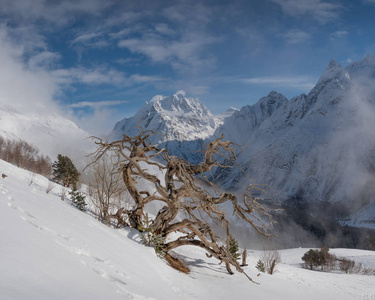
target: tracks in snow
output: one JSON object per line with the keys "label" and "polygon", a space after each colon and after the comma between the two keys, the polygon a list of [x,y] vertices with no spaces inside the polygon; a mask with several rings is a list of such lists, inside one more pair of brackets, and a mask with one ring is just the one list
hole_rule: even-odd
{"label": "tracks in snow", "polygon": [[56,243],[70,253],[76,256],[80,263],[99,276],[104,279],[115,285],[117,293],[124,296],[125,299],[141,299],[144,297],[133,294],[126,289],[126,280],[131,278],[121,270],[119,270],[107,259],[94,254],[90,250],[86,243],[80,245],[83,241],[77,241],[71,236],[55,231],[44,224],[43,220],[39,219],[18,204],[13,195],[3,183],[0,183],[0,192],[3,196],[2,198],[6,201],[9,208],[19,212],[19,217],[36,230],[48,236]]}

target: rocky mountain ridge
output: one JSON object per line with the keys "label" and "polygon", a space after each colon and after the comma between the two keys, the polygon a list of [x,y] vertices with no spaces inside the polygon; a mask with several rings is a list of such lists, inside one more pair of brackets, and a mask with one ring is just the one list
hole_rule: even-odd
{"label": "rocky mountain ridge", "polygon": [[[373,91],[366,80],[375,74],[374,56],[368,56],[363,60],[344,68],[333,58],[324,71],[315,86],[307,95],[303,94],[288,100],[283,95],[273,91],[253,105],[248,105],[232,113],[220,122],[206,109],[196,110],[198,100],[192,100],[181,95],[171,96],[167,102],[169,108],[158,111],[152,114],[149,109],[157,104],[165,108],[161,97],[135,115],[142,118],[141,112],[148,111],[148,121],[146,129],[156,129],[168,133],[165,145],[172,153],[189,159],[196,163],[200,160],[199,151],[207,142],[222,135],[240,146],[237,162],[242,170],[235,168],[227,169],[214,175],[216,182],[230,190],[239,190],[246,185],[243,171],[257,183],[268,184],[282,200],[297,196],[312,201],[322,201],[341,202],[357,211],[375,200],[375,133],[374,129],[375,111]],[[115,128],[131,134],[131,118],[117,124]],[[182,107],[176,108],[177,100],[189,99],[195,106],[190,105],[188,111]],[[194,116],[195,122],[182,117],[182,114],[190,115]]]}

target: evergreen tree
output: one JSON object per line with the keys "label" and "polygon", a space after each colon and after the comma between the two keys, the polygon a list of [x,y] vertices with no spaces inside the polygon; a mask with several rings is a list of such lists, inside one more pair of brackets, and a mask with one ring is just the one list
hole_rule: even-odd
{"label": "evergreen tree", "polygon": [[237,260],[239,260],[241,254],[237,251],[239,251],[238,241],[231,235],[229,237],[229,251],[233,258]]}
{"label": "evergreen tree", "polygon": [[256,269],[257,269],[261,272],[265,273],[265,265],[264,263],[260,258],[257,262]]}
{"label": "evergreen tree", "polygon": [[302,260],[306,263],[304,264],[310,268],[311,271],[313,268],[313,266],[315,266],[319,265],[321,257],[321,256],[318,250],[315,250],[311,249],[303,255]]}
{"label": "evergreen tree", "polygon": [[82,211],[85,211],[86,209],[86,205],[87,205],[85,201],[86,196],[79,192],[74,183],[72,190],[69,192],[71,199],[71,200],[76,207]]}
{"label": "evergreen tree", "polygon": [[164,237],[160,234],[156,234],[155,229],[151,226],[152,222],[152,218],[151,220],[146,212],[142,220],[142,224],[138,228],[141,233],[141,243],[146,246],[152,247],[154,248],[157,255],[161,257],[164,257],[166,253],[165,253],[164,249],[165,237]]}
{"label": "evergreen tree", "polygon": [[58,154],[57,160],[53,164],[53,179],[57,182],[62,184],[63,186],[68,187],[73,186],[78,182],[80,174],[69,157]]}
{"label": "evergreen tree", "polygon": [[324,266],[330,263],[331,263],[332,259],[331,255],[329,253],[329,248],[327,247],[323,247],[319,250],[315,250],[311,249],[307,252],[306,252],[302,258],[302,260],[306,262],[305,263],[306,267],[308,267],[312,270],[314,265],[315,266],[321,266],[322,271],[324,267]]}

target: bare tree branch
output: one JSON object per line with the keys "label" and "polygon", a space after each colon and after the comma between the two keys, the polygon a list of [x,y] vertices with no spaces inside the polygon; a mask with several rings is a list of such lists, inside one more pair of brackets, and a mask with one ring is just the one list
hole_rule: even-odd
{"label": "bare tree branch", "polygon": [[[219,163],[217,157],[225,157],[229,163],[237,159],[230,141],[223,141],[223,136],[207,145],[204,154],[204,160],[199,164],[192,164],[180,158],[169,155],[166,149],[158,149],[156,145],[152,145],[146,141],[154,133],[150,131],[144,131],[138,126],[139,134],[133,138],[124,134],[122,139],[110,143],[99,138],[94,138],[98,148],[92,155],[94,159],[91,164],[95,163],[109,152],[117,157],[116,167],[122,174],[122,180],[135,205],[131,210],[121,210],[111,216],[119,219],[121,224],[130,226],[137,229],[141,228],[145,205],[155,200],[162,201],[165,205],[157,214],[151,225],[157,235],[166,236],[178,231],[179,237],[172,241],[166,242],[163,247],[166,253],[178,247],[189,245],[201,247],[206,250],[209,256],[217,258],[220,262],[224,262],[228,272],[232,274],[231,266],[254,282],[245,272],[229,252],[229,239],[230,235],[229,222],[222,205],[229,202],[233,210],[233,214],[241,220],[251,225],[258,234],[267,237],[271,236],[271,230],[274,223],[271,212],[275,210],[262,203],[263,198],[255,195],[262,194],[268,199],[272,199],[265,187],[250,185],[240,201],[234,193],[218,193],[219,189],[208,178],[207,173],[214,168],[224,168],[230,166],[224,163]],[[140,179],[153,185],[155,191],[148,191],[140,190]],[[224,229],[225,237],[218,237],[213,229],[212,224],[216,224]],[[203,179],[214,192],[209,191],[198,184],[197,176]],[[176,216],[181,212],[185,214],[186,219],[180,220]],[[160,171],[159,175],[148,170],[147,166]],[[128,223],[123,217],[124,213],[127,217]],[[164,180],[160,178],[164,173]]]}

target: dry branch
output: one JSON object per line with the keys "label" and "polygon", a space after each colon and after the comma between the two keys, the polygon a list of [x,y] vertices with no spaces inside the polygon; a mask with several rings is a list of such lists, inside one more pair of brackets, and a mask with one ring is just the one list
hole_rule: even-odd
{"label": "dry branch", "polygon": [[[154,132],[139,130],[139,135],[131,137],[124,134],[122,139],[110,142],[95,137],[95,142],[98,146],[97,150],[92,154],[94,158],[92,164],[96,162],[109,152],[117,157],[116,167],[122,174],[122,179],[128,192],[136,204],[129,210],[123,210],[113,215],[117,220],[119,224],[128,225],[136,229],[141,228],[145,205],[156,200],[164,202],[165,206],[160,210],[151,224],[156,234],[166,237],[170,234],[175,232],[179,233],[179,237],[164,244],[164,252],[168,254],[173,249],[187,245],[202,247],[210,257],[214,257],[224,263],[229,273],[232,274],[231,265],[239,272],[243,273],[253,282],[229,252],[229,221],[221,205],[228,202],[232,204],[233,212],[238,218],[250,224],[260,235],[270,237],[273,220],[271,214],[272,209],[261,203],[262,198],[253,196],[254,190],[268,196],[266,189],[251,185],[247,189],[240,202],[233,193],[217,193],[218,189],[208,178],[206,174],[214,168],[226,167],[228,166],[218,162],[218,157],[224,157],[231,163],[236,157],[231,142],[223,141],[223,136],[208,144],[204,154],[204,160],[199,164],[194,165],[180,158],[169,155],[166,149],[158,149],[156,145],[152,145],[146,141]],[[139,179],[153,184],[155,191],[143,191],[139,189]],[[197,184],[196,175],[202,178],[214,189],[214,194]],[[226,236],[220,237],[215,233],[211,224],[220,225],[224,230]],[[148,171],[147,166],[157,167],[164,176],[163,181],[155,174]],[[181,211],[187,217],[181,221],[176,218]]]}

